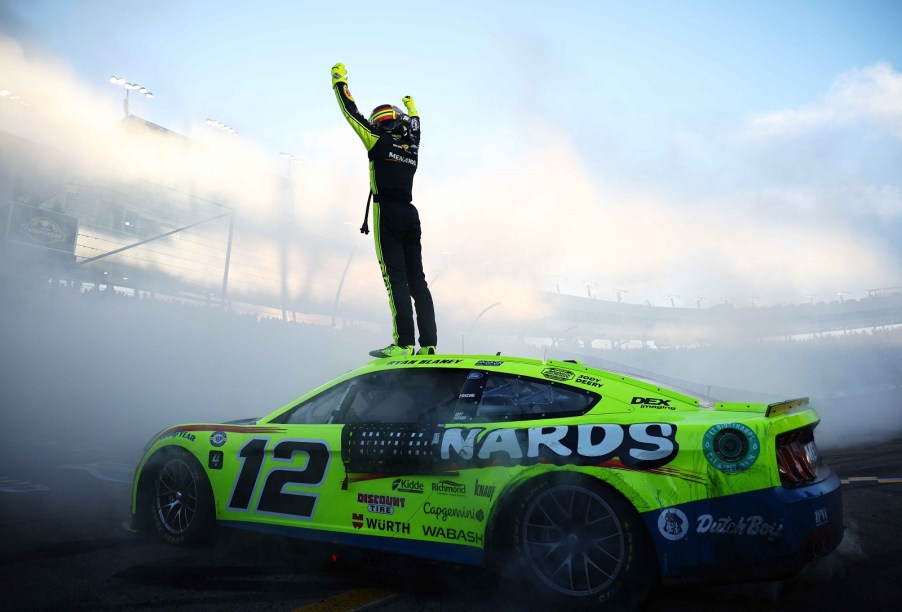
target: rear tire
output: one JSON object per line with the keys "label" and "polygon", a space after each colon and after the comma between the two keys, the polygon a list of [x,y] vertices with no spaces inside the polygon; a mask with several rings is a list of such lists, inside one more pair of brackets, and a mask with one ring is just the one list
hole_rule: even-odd
{"label": "rear tire", "polygon": [[203,469],[193,456],[182,450],[163,451],[162,456],[157,460],[149,478],[145,496],[146,511],[149,515],[149,522],[163,540],[173,545],[188,546],[200,543],[208,539],[212,533],[215,522],[212,490]]}
{"label": "rear tire", "polygon": [[511,514],[510,552],[514,563],[512,578],[518,578],[532,594],[557,607],[582,608],[604,606],[608,609],[631,609],[641,604],[658,578],[653,550],[641,520],[634,508],[614,489],[597,480],[578,474],[559,475],[538,481],[517,499]]}

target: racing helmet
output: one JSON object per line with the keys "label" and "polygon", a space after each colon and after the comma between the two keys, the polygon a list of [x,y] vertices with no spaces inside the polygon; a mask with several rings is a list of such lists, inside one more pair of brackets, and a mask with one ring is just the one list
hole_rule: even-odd
{"label": "racing helmet", "polygon": [[394,136],[399,137],[406,135],[407,131],[408,116],[397,107],[389,104],[383,104],[374,108],[369,118],[370,125],[379,130],[390,133]]}

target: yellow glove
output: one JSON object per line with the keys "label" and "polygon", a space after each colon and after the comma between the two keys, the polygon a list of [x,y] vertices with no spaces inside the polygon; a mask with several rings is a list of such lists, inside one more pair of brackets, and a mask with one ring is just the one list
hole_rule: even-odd
{"label": "yellow glove", "polygon": [[402,100],[408,112],[408,116],[419,116],[413,100],[412,96],[403,96]]}
{"label": "yellow glove", "polygon": [[333,85],[338,82],[347,82],[347,71],[343,63],[336,63],[331,70],[332,81]]}

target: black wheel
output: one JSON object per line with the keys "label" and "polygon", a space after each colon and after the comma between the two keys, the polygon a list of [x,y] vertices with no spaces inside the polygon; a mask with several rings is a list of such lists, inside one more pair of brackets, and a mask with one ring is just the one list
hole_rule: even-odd
{"label": "black wheel", "polygon": [[518,570],[529,590],[548,602],[569,607],[607,606],[613,608],[629,608],[641,603],[656,579],[657,574],[649,539],[637,513],[627,501],[609,486],[582,475],[565,475],[540,481],[517,501],[512,518],[513,536],[510,541]]}
{"label": "black wheel", "polygon": [[149,503],[150,521],[162,539],[174,545],[192,545],[203,541],[211,535],[214,523],[213,497],[209,482],[200,465],[191,455],[183,451],[170,451],[158,460],[148,483],[146,499]]}

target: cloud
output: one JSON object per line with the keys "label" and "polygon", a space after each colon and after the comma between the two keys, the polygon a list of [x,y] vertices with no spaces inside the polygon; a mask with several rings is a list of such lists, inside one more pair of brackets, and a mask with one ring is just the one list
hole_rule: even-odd
{"label": "cloud", "polygon": [[67,65],[54,57],[37,57],[25,53],[17,42],[0,36],[0,88],[22,99],[27,105],[16,105],[0,100],[0,129],[40,142],[69,155],[71,165],[83,173],[97,179],[122,182],[148,180],[208,198],[226,200],[229,205],[251,211],[257,216],[275,213],[271,207],[283,185],[267,155],[246,141],[201,128],[182,138],[161,131],[125,129],[113,98],[87,86],[76,78]]}
{"label": "cloud", "polygon": [[816,103],[797,109],[787,109],[764,114],[753,119],[746,134],[752,139],[777,139],[792,138],[816,129],[837,125],[848,127],[870,123],[878,129],[886,129],[897,139],[902,140],[902,75],[887,63],[880,63],[869,67],[846,72],[835,79],[827,93]]}
{"label": "cloud", "polygon": [[[827,186],[815,179],[832,168],[816,168],[811,182],[793,183],[797,167],[787,163],[778,168],[791,178],[785,184],[768,174],[763,154],[781,143],[730,139],[722,133],[683,135],[700,185],[711,185],[724,156],[723,144],[756,180],[740,185],[725,183],[692,196],[673,186],[637,180],[616,182],[597,172],[551,115],[512,111],[497,121],[485,119],[448,135],[438,147],[426,138],[414,194],[423,224],[424,261],[442,316],[468,325],[488,304],[503,303],[485,316],[527,321],[547,314],[532,296],[536,288],[615,299],[615,289],[627,290],[627,301],[663,304],[673,292],[688,300],[704,295],[708,306],[727,296],[737,303],[753,296],[778,302],[803,301],[805,296],[896,284],[898,267],[882,239],[856,227],[851,218],[900,217],[900,186],[877,182]],[[378,269],[374,264],[372,238],[359,235],[368,184],[365,150],[334,108],[336,121],[323,130],[312,126],[299,136],[298,161],[291,164],[292,190],[286,191],[284,162],[244,141],[201,128],[184,139],[149,135],[140,139],[121,131],[117,102],[78,81],[59,60],[27,57],[15,42],[0,39],[0,66],[7,83],[32,103],[25,110],[0,109],[0,128],[55,145],[104,178],[127,182],[139,179],[180,186],[191,193],[237,207],[243,226],[258,224],[257,235],[236,231],[230,286],[278,292],[281,232],[288,232],[289,295],[331,307],[344,275],[339,312],[375,312],[376,321],[386,317]],[[840,76],[822,101],[806,109],[773,114],[753,120],[788,135],[792,123],[814,132],[818,121],[854,116],[887,126],[900,119],[894,94],[901,78],[886,64]],[[281,223],[290,196],[292,220]]]}

